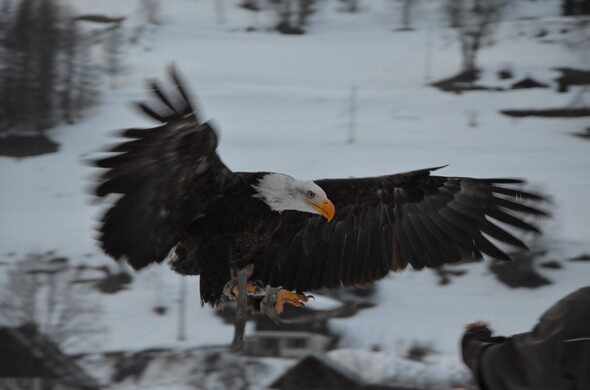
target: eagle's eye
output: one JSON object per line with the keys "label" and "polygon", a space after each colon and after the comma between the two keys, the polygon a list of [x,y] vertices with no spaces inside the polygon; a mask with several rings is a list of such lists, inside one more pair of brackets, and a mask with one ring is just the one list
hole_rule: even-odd
{"label": "eagle's eye", "polygon": [[306,195],[307,195],[307,197],[311,199],[315,197],[315,193],[312,191],[308,191]]}

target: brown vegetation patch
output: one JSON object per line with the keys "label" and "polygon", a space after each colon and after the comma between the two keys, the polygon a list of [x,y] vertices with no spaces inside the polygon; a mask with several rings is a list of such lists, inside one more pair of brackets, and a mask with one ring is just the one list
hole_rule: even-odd
{"label": "brown vegetation patch", "polygon": [[590,85],[590,71],[586,70],[577,69],[571,68],[553,68],[553,69],[562,73],[560,77],[555,80],[560,84],[575,85]]}
{"label": "brown vegetation patch", "polygon": [[515,109],[499,110],[504,115],[515,117],[527,117],[531,116],[538,117],[557,118],[570,117],[577,117],[590,116],[590,108],[553,108],[551,109]]}
{"label": "brown vegetation patch", "polygon": [[474,72],[462,72],[454,76],[432,83],[431,85],[445,92],[461,93],[465,91],[487,90],[494,91],[501,91],[504,89],[497,87],[491,87],[474,83],[479,79],[479,70]]}

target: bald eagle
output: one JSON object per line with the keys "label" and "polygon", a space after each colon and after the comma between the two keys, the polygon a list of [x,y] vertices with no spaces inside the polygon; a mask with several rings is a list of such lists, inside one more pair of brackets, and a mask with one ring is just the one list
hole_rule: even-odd
{"label": "bald eagle", "polygon": [[[430,175],[440,167],[376,177],[338,179],[300,180],[285,174],[270,172],[236,172],[229,169],[217,155],[218,137],[212,122],[202,121],[173,66],[169,75],[175,88],[166,92],[156,80],[149,83],[157,104],[139,103],[141,111],[161,123],[154,128],[125,130],[121,135],[127,140],[111,148],[112,155],[96,160],[96,165],[104,169],[95,190],[95,195],[112,199],[98,229],[102,249],[115,259],[125,259],[135,270],[168,259],[172,269],[183,275],[200,275],[200,295],[202,302],[215,306],[245,290],[251,311],[270,310],[280,314],[286,302],[300,306],[307,299],[304,292],[318,289],[368,285],[386,276],[389,272],[404,270],[409,264],[415,269],[438,267],[446,263],[482,259],[483,255],[502,260],[511,259],[493,240],[519,248],[527,248],[512,232],[517,229],[539,233],[539,229],[522,217],[548,215],[535,204],[545,199],[542,195],[520,190],[521,179],[482,179]],[[248,282],[246,290],[236,289],[237,275],[243,271]]]}

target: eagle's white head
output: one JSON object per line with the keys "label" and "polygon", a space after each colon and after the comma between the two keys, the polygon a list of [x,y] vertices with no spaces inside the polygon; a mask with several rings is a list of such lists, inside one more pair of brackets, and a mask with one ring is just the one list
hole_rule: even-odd
{"label": "eagle's white head", "polygon": [[332,202],[328,199],[324,190],[312,181],[298,180],[288,175],[277,173],[269,173],[260,178],[257,184],[251,186],[256,190],[254,197],[261,199],[275,211],[280,212],[287,210],[293,210],[323,215],[328,221],[332,220],[335,214],[335,208]]}

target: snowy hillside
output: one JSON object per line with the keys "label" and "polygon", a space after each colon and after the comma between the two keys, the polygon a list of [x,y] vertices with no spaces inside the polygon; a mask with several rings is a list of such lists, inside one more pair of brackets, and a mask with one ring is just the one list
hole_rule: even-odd
{"label": "snowy hillside", "polygon": [[[454,32],[446,27],[436,1],[419,1],[413,31],[396,31],[399,9],[390,1],[363,1],[359,15],[338,12],[339,1],[323,1],[306,35],[286,36],[261,30],[246,32],[246,27],[266,27],[273,16],[265,13],[256,17],[236,5],[239,1],[225,1],[224,24],[218,24],[214,2],[202,0],[169,0],[161,2],[162,24],[147,31],[136,45],[130,46],[126,61],[130,71],[120,79],[119,89],[110,89],[105,78],[100,104],[83,122],[53,129],[48,134],[61,145],[58,153],[23,159],[0,157],[0,210],[0,260],[5,266],[29,254],[51,251],[76,263],[117,270],[117,265],[97,248],[93,230],[99,210],[87,192],[94,171],[83,162],[112,141],[114,129],[153,125],[139,116],[129,103],[144,98],[144,79],[163,76],[167,64],[174,60],[192,86],[206,114],[214,119],[221,131],[220,156],[232,170],[283,172],[302,179],[380,175],[449,164],[440,174],[454,176],[526,178],[532,188],[551,195],[553,219],[542,223],[544,238],[527,237],[529,243],[547,251],[538,261],[557,260],[562,269],[538,268],[538,272],[554,283],[538,289],[510,289],[498,281],[484,263],[460,265],[466,274],[441,287],[433,271],[393,273],[378,284],[378,305],[351,318],[331,320],[331,328],[342,336],[338,347],[368,350],[376,346],[393,361],[415,344],[431,346],[452,375],[463,372],[456,345],[466,322],[487,320],[500,335],[527,331],[548,306],[574,289],[590,284],[590,263],[567,260],[590,252],[590,142],[570,135],[589,126],[588,118],[555,119],[537,118],[512,119],[499,113],[501,109],[564,107],[573,100],[580,87],[556,94],[557,67],[589,68],[588,58],[555,39],[549,42],[534,37],[540,25],[531,17],[540,18],[552,34],[560,29],[559,1],[519,1],[494,35],[494,45],[480,50],[481,84],[503,86],[495,72],[509,62],[518,80],[530,75],[551,88],[508,91],[478,91],[456,94],[442,92],[427,83],[457,74],[461,60]],[[234,327],[223,323],[210,307],[200,307],[197,278],[186,278],[188,305],[185,340],[177,340],[180,277],[161,264],[136,274],[127,289],[114,294],[95,294],[104,311],[100,321],[107,331],[90,338],[88,343],[68,352],[136,351],[149,348],[185,348],[229,345]],[[79,12],[129,16],[124,25],[129,35],[141,22],[137,12],[139,1],[102,0],[68,0]],[[357,87],[355,143],[348,143],[351,87]],[[353,369],[357,368],[348,353],[332,352],[331,357]],[[153,313],[156,306],[168,308],[164,316]],[[469,124],[471,116],[476,116],[476,127]]]}

